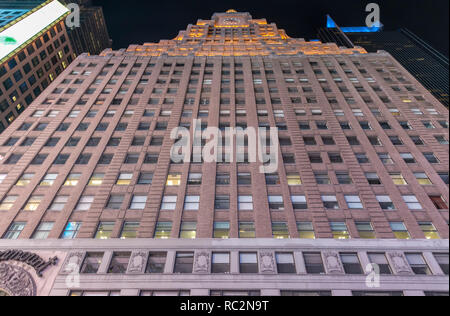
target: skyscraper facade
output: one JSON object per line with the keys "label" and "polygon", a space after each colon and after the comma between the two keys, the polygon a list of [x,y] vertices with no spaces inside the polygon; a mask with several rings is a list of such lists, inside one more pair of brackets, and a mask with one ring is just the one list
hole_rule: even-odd
{"label": "skyscraper facade", "polygon": [[382,31],[378,28],[371,30],[367,28],[341,28],[337,25],[328,16],[329,22],[327,28],[323,28],[319,30],[319,38],[324,42],[335,42],[338,46],[342,46],[350,48],[356,46],[362,47],[369,52],[375,53],[379,50],[387,51],[391,55],[444,105],[449,108],[449,63],[448,58],[432,47],[427,43],[408,29],[404,28],[393,31]]}
{"label": "skyscraper facade", "polygon": [[10,125],[54,79],[69,65],[74,58],[74,54],[65,28],[64,19],[69,13],[68,9],[57,1],[1,1],[0,7],[0,132]]}
{"label": "skyscraper facade", "polygon": [[[334,43],[309,42],[289,36],[274,24],[231,10],[189,26],[174,39],[134,46],[118,51],[106,50],[98,56],[80,55],[0,137],[0,292],[4,295],[252,295],[295,296],[310,295],[448,295],[448,110],[387,52],[368,53],[361,47],[340,48]],[[210,146],[212,134],[219,140],[229,137],[231,127],[246,130],[243,152],[232,144],[220,151],[207,149],[200,158],[197,150]],[[277,162],[270,171],[263,160],[254,158],[254,146],[262,138],[273,145],[268,155]],[[20,290],[8,283],[12,274],[23,280]],[[192,147],[192,160],[189,150],[182,161],[174,159],[176,152]],[[275,141],[261,133],[270,128],[277,130]],[[188,131],[188,139],[180,139],[179,131]],[[202,131],[205,139],[195,142],[196,135]]]}

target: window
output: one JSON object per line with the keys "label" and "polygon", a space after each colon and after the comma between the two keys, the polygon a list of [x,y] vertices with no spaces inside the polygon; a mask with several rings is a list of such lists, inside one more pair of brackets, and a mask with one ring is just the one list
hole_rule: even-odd
{"label": "window", "polygon": [[68,202],[69,196],[57,196],[53,201],[53,202],[49,210],[52,211],[62,211],[64,208],[67,202]]}
{"label": "window", "polygon": [[96,274],[98,271],[102,262],[102,261],[104,254],[102,253],[96,253],[88,252],[83,262],[80,272],[84,274]]}
{"label": "window", "polygon": [[355,224],[358,231],[359,235],[361,239],[375,239],[376,237],[376,235],[372,225],[370,222],[356,222]]}
{"label": "window", "polygon": [[390,173],[390,175],[394,184],[397,185],[405,185],[409,184],[407,182],[401,173]]}
{"label": "window", "polygon": [[440,239],[439,233],[438,232],[434,225],[430,222],[420,222],[418,223],[425,236],[427,240]]}
{"label": "window", "polygon": [[443,172],[445,173],[438,173],[438,174],[444,183],[448,185],[449,183],[449,173],[447,172]]}
{"label": "window", "polygon": [[412,195],[407,195],[403,196],[403,198],[404,201],[407,205],[410,210],[422,210],[423,208],[421,204],[419,202],[416,196]]}
{"label": "window", "polygon": [[112,257],[108,270],[109,275],[110,274],[125,274],[128,268],[129,261],[131,256],[131,252],[115,252]]}
{"label": "window", "polygon": [[172,226],[172,222],[158,222],[155,229],[155,234],[154,238],[157,239],[167,239],[171,237]]}
{"label": "window", "polygon": [[344,253],[339,256],[341,256],[341,260],[346,274],[358,275],[363,274],[363,271],[357,254],[349,253]]}
{"label": "window", "polygon": [[243,211],[249,211],[253,210],[253,200],[252,196],[238,196],[238,210]]}
{"label": "window", "polygon": [[302,195],[294,195],[290,197],[292,198],[291,199],[294,210],[304,210],[308,208],[307,204],[306,197]]}
{"label": "window", "polygon": [[433,184],[429,178],[428,177],[426,173],[414,173],[415,176],[417,180],[420,185],[431,185]]}
{"label": "window", "polygon": [[435,153],[423,153],[424,157],[428,160],[428,162],[432,164],[436,164],[440,163],[439,161],[434,154]]}
{"label": "window", "polygon": [[442,210],[449,209],[448,205],[447,204],[443,198],[442,196],[430,196],[430,198],[433,203],[438,210]]}
{"label": "window", "polygon": [[328,173],[320,172],[316,172],[314,173],[317,184],[331,184],[331,182],[329,178]]}
{"label": "window", "polygon": [[102,173],[97,173],[93,174],[88,183],[89,186],[101,186],[103,182],[104,174]]}
{"label": "window", "polygon": [[42,240],[47,239],[50,233],[53,228],[54,224],[53,222],[43,222],[41,223],[40,223],[33,235],[32,238],[33,239]]}
{"label": "window", "polygon": [[411,153],[400,153],[400,155],[407,164],[412,164],[416,163],[416,161],[414,157]]}
{"label": "window", "polygon": [[392,271],[389,263],[384,253],[369,253],[368,256],[369,257],[369,261],[373,264],[377,264],[380,270],[380,274],[385,275],[391,275]]}
{"label": "window", "polygon": [[81,174],[77,173],[71,173],[67,178],[64,184],[64,186],[77,186],[81,177]]}
{"label": "window", "polygon": [[426,262],[422,254],[416,253],[409,253],[405,254],[405,255],[413,271],[416,275],[432,275],[431,271]]}
{"label": "window", "polygon": [[346,194],[345,199],[346,201],[349,209],[363,209],[364,207],[359,196],[347,195]]}
{"label": "window", "polygon": [[97,228],[97,233],[96,231],[95,239],[107,239],[111,238],[112,232],[114,228],[115,223],[113,222],[100,222]]}
{"label": "window", "polygon": [[230,207],[230,199],[229,195],[217,195],[215,198],[215,209],[218,210],[228,210]]}
{"label": "window", "polygon": [[164,273],[166,260],[167,256],[167,253],[163,252],[153,252],[149,254],[149,255],[146,268],[146,273],[155,274],[160,274]]}
{"label": "window", "polygon": [[124,195],[111,195],[106,206],[107,209],[112,209],[119,210],[121,207],[124,199]]}
{"label": "window", "polygon": [[3,237],[3,239],[14,240],[18,239],[20,235],[24,228],[25,228],[26,224],[25,222],[13,222],[10,226],[7,231]]}
{"label": "window", "polygon": [[237,175],[238,181],[238,185],[251,185],[252,183],[251,178],[251,174],[249,173],[238,173],[238,177]]}
{"label": "window", "polygon": [[181,174],[177,173],[172,173],[168,175],[166,183],[166,186],[179,186],[181,183]]}
{"label": "window", "polygon": [[23,174],[16,184],[16,186],[25,186],[29,184],[33,178],[34,177],[34,173],[26,173],[24,174]]}
{"label": "window", "polygon": [[202,174],[200,173],[189,173],[188,180],[188,185],[201,185],[202,183]]}
{"label": "window", "polygon": [[28,201],[24,208],[24,211],[33,211],[37,210],[40,204],[43,199],[43,196],[33,195],[35,196],[31,196]]}
{"label": "window", "polygon": [[200,198],[200,196],[189,196],[189,195],[185,197],[184,210],[189,211],[195,211],[199,210]]}
{"label": "window", "polygon": [[281,211],[284,210],[284,205],[283,196],[278,196],[268,196],[269,208],[273,210],[277,210]]}
{"label": "window", "polygon": [[331,222],[330,225],[334,239],[339,239],[343,240],[346,239],[350,239],[350,235],[346,224],[345,222]]}
{"label": "window", "polygon": [[91,206],[94,201],[94,196],[82,196],[78,202],[77,207],[76,205],[75,211],[88,211],[91,207]]}
{"label": "window", "polygon": [[435,253],[434,256],[436,260],[440,266],[445,275],[449,275],[449,254],[439,253]]}
{"label": "window", "polygon": [[176,209],[177,200],[177,196],[164,196],[161,205],[161,210],[163,210],[172,211]]}
{"label": "window", "polygon": [[357,153],[355,154],[357,161],[358,159],[358,163],[363,164],[370,163],[370,161],[366,154],[364,153]]}
{"label": "window", "polygon": [[230,254],[228,253],[214,253],[212,254],[211,273],[218,274],[225,274],[230,273]]}
{"label": "window", "polygon": [[347,184],[351,184],[353,183],[352,179],[349,174],[348,172],[336,172],[336,176],[339,183],[339,184],[343,185]]}
{"label": "window", "polygon": [[247,274],[253,273],[258,273],[259,270],[258,267],[257,253],[241,253],[239,254],[240,260],[240,273]]}
{"label": "window", "polygon": [[138,231],[140,224],[139,222],[130,222],[126,221],[123,225],[120,237],[122,239],[133,239],[137,238],[138,234]]}
{"label": "window", "polygon": [[388,153],[378,153],[379,158],[382,162],[384,164],[393,164],[394,162],[391,157]]}
{"label": "window", "polygon": [[19,196],[15,196],[9,195],[5,197],[0,205],[0,211],[6,211],[10,210],[13,206],[18,197]]}
{"label": "window", "polygon": [[183,222],[181,223],[180,234],[180,238],[185,239],[195,239],[196,237],[197,227],[197,223],[195,222]]}
{"label": "window", "polygon": [[134,210],[144,210],[146,205],[147,200],[147,196],[138,195],[134,195],[132,198],[129,208],[129,209]]}
{"label": "window", "polygon": [[145,173],[141,173],[139,177],[138,182],[137,184],[142,185],[152,185],[153,173],[147,173],[143,172]]}
{"label": "window", "polygon": [[298,222],[297,225],[299,236],[300,239],[315,239],[315,234],[313,226],[314,225],[310,222]]}
{"label": "window", "polygon": [[394,210],[396,209],[390,197],[385,195],[381,195],[383,196],[376,196],[377,201],[379,202],[380,206],[383,210]]}
{"label": "window", "polygon": [[293,253],[276,253],[276,257],[277,269],[278,273],[283,274],[295,274],[296,272],[294,257]]}
{"label": "window", "polygon": [[213,238],[222,239],[227,239],[229,238],[230,228],[230,223],[228,222],[214,222],[214,227]]}
{"label": "window", "polygon": [[320,153],[309,153],[309,155],[308,153],[309,159],[311,163],[323,163],[323,161]]}
{"label": "window", "polygon": [[256,234],[255,229],[254,222],[239,222],[239,238],[256,238]]}
{"label": "window", "polygon": [[402,222],[392,222],[391,221],[390,226],[396,238],[401,240],[403,239],[407,240],[411,239],[411,237],[404,223]]}
{"label": "window", "polygon": [[79,222],[68,222],[61,236],[61,239],[75,239],[77,236],[81,228],[81,225],[83,225]]}
{"label": "window", "polygon": [[325,208],[328,209],[340,209],[339,202],[338,204],[337,197],[335,196],[322,196],[322,200]]}
{"label": "window", "polygon": [[216,179],[216,184],[219,185],[229,185],[230,183],[230,175],[227,173],[219,173],[221,174],[217,174]]}
{"label": "window", "polygon": [[286,222],[273,222],[272,225],[273,238],[278,239],[289,239],[290,237],[289,230],[288,226]]}
{"label": "window", "polygon": [[192,252],[178,252],[177,251],[175,260],[174,273],[188,274],[192,273],[193,269],[194,253]]}
{"label": "window", "polygon": [[316,253],[303,253],[303,257],[305,262],[306,272],[309,274],[324,274],[325,272],[323,261],[320,251]]}
{"label": "window", "polygon": [[132,177],[133,179],[133,174],[131,173],[120,173],[116,183],[118,185],[131,185]]}
{"label": "window", "polygon": [[6,179],[7,175],[8,174],[0,174],[0,184]]}
{"label": "window", "polygon": [[302,181],[300,175],[296,173],[288,173],[287,176],[288,185],[291,186],[293,186],[302,185]]}

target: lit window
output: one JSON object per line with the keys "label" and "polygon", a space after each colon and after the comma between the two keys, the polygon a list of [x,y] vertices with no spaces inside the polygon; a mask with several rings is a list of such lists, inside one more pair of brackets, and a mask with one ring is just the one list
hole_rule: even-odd
{"label": "lit window", "polygon": [[5,197],[0,205],[0,211],[7,211],[11,209],[16,201],[18,197],[19,196],[14,196],[10,195]]}
{"label": "lit window", "polygon": [[404,239],[408,240],[412,238],[411,237],[404,223],[402,222],[391,222],[390,224],[391,228],[394,233],[395,237],[398,239]]}
{"label": "lit window", "polygon": [[401,173],[391,173],[390,175],[395,185],[405,185],[409,184],[407,182]]}
{"label": "lit window", "polygon": [[297,222],[297,227],[300,239],[315,239],[315,234],[313,226],[314,225],[310,222],[299,222],[298,224]]}
{"label": "lit window", "polygon": [[94,174],[89,181],[88,185],[91,186],[101,186],[103,181],[104,175],[105,174],[99,173],[95,174]]}
{"label": "lit window", "polygon": [[195,239],[196,237],[197,227],[197,223],[195,222],[184,222],[181,224],[180,233],[180,238],[185,239]]}
{"label": "lit window", "polygon": [[172,225],[172,223],[170,222],[158,222],[156,226],[154,239],[167,239],[171,237]]}
{"label": "lit window", "polygon": [[334,239],[350,239],[350,236],[346,223],[342,222],[331,222],[330,225]]}
{"label": "lit window", "polygon": [[181,174],[169,174],[167,180],[166,185],[169,186],[180,186],[181,182]]}
{"label": "lit window", "polygon": [[433,184],[429,178],[428,178],[427,174],[423,173],[414,173],[415,176],[417,180],[420,185],[431,185]]}
{"label": "lit window", "polygon": [[121,173],[118,178],[116,184],[119,185],[130,185],[133,177],[133,174],[131,173]]}
{"label": "lit window", "polygon": [[133,239],[137,238],[138,234],[138,231],[140,224],[139,222],[125,222],[122,228],[122,230],[120,238],[123,239]]}
{"label": "lit window", "polygon": [[72,173],[71,175],[70,173],[66,180],[64,184],[64,186],[77,186],[81,177],[81,174],[77,173]]}
{"label": "lit window", "polygon": [[107,239],[111,238],[112,232],[114,228],[115,223],[113,222],[100,222],[98,226],[96,236],[95,234],[95,239]]}
{"label": "lit window", "polygon": [[38,196],[37,195],[30,197],[30,198],[24,208],[24,211],[33,211],[37,210],[40,204],[43,199],[43,196]]}
{"label": "lit window", "polygon": [[20,178],[16,184],[16,186],[27,186],[31,181],[34,176],[34,173],[26,173],[28,174],[23,174],[21,178]]}
{"label": "lit window", "polygon": [[289,230],[286,222],[273,222],[272,225],[273,238],[278,239],[289,239],[290,237]]}
{"label": "lit window", "polygon": [[214,238],[223,239],[227,239],[229,238],[230,224],[229,222],[215,222],[214,225]]}
{"label": "lit window", "polygon": [[255,227],[253,222],[240,222],[239,225],[239,238],[255,238],[256,236]]}
{"label": "lit window", "polygon": [[59,174],[47,174],[42,181],[41,180],[40,186],[52,186],[54,183],[58,175]]}
{"label": "lit window", "polygon": [[293,186],[302,185],[302,183],[301,178],[299,174],[289,173],[288,175],[287,173],[287,178],[288,184],[289,186]]}
{"label": "lit window", "polygon": [[420,222],[419,225],[421,229],[425,235],[425,238],[429,240],[438,239],[440,239],[440,236],[436,228],[433,223],[429,222]]}
{"label": "lit window", "polygon": [[81,227],[81,223],[77,222],[69,222],[66,226],[66,227],[64,231],[61,236],[61,239],[75,239],[77,236]]}
{"label": "lit window", "polygon": [[376,237],[375,232],[371,223],[369,222],[356,222],[355,224],[361,239],[375,239]]}

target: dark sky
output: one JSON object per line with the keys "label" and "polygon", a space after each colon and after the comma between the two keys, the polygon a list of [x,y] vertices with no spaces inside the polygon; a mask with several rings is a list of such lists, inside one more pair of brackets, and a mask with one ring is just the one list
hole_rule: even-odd
{"label": "dark sky", "polygon": [[385,30],[394,30],[405,26],[448,57],[449,51],[449,0],[308,0],[275,0],[271,1],[239,0],[162,0],[158,1],[144,0],[94,0],[93,3],[103,7],[110,35],[113,40],[114,49],[124,48],[131,44],[140,44],[146,42],[157,42],[161,39],[172,39],[190,23],[195,23],[199,18],[209,19],[214,12],[222,12],[232,8],[238,11],[250,12],[254,18],[266,18],[269,23],[274,22],[281,28],[285,29],[291,37],[310,39],[316,38],[316,30],[325,25],[326,14],[330,14],[340,26],[361,26],[365,24],[366,15],[365,8],[368,3],[374,2],[379,4],[381,9],[381,21],[385,26]]}

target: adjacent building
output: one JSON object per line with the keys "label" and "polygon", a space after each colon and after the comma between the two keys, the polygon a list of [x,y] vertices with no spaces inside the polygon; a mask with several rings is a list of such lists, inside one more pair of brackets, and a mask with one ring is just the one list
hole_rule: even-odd
{"label": "adjacent building", "polygon": [[0,6],[0,133],[7,127],[29,106],[72,61],[75,57],[65,28],[64,19],[69,13],[68,9],[57,1],[1,1]]}
{"label": "adjacent building", "polygon": [[427,43],[408,29],[404,28],[393,31],[383,31],[381,27],[375,27],[371,28],[363,27],[340,27],[328,16],[327,27],[319,30],[319,38],[324,42],[334,42],[340,46],[351,48],[356,45],[364,48],[369,52],[376,52],[380,50],[386,51],[390,54],[408,71],[443,104],[448,108],[449,106],[449,59]]}
{"label": "adjacent building", "polygon": [[112,41],[109,36],[102,8],[97,6],[93,6],[91,0],[65,0],[65,3],[74,3],[80,5],[80,27],[68,28],[68,32],[69,38],[75,53],[79,55],[83,53],[89,53],[92,55],[99,55],[105,48],[111,48]]}
{"label": "adjacent building", "polygon": [[[171,40],[135,45],[119,51],[106,50],[98,56],[80,55],[0,136],[0,295],[206,295],[283,295],[290,296],[323,295],[361,296],[370,295],[448,295],[448,207],[448,110],[388,52],[369,53],[361,47],[339,47],[334,43],[308,42],[300,38],[291,38],[275,24],[232,10],[188,26]],[[200,131],[226,131],[236,126],[248,131],[243,152],[229,145],[221,153],[213,151],[220,160],[172,160],[175,151],[185,148],[174,131],[187,131],[193,138]],[[276,169],[264,174],[264,162],[252,158],[251,129],[260,131],[276,128]],[[193,143],[194,151],[209,144],[207,140]],[[10,285],[11,276],[22,280],[20,288]]]}

